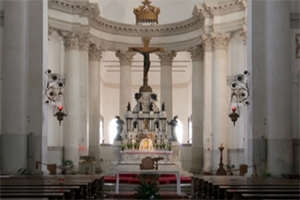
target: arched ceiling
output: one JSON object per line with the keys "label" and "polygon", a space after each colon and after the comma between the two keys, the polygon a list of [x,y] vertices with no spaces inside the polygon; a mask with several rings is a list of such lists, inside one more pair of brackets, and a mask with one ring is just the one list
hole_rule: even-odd
{"label": "arched ceiling", "polygon": [[[90,0],[91,3],[97,3],[99,7],[101,17],[111,21],[124,24],[135,25],[136,20],[133,11],[133,9],[141,5],[143,0]],[[159,15],[159,25],[178,23],[191,18],[193,10],[195,5],[203,2],[203,0],[152,0],[150,5],[159,7],[161,11]],[[190,55],[186,52],[178,52],[173,64],[173,84],[177,84],[178,86],[188,84],[191,78],[191,66]],[[107,52],[103,55],[102,62],[102,74],[106,74],[102,78],[105,83],[112,84],[119,84],[119,60],[115,57],[114,52]],[[160,65],[158,57],[153,53],[151,56],[151,67],[149,73],[149,85],[160,85]],[[132,72],[133,77],[142,77],[142,56],[138,54],[134,58]],[[133,78],[132,83],[134,85],[142,85],[142,78]]]}
{"label": "arched ceiling", "polygon": [[[100,16],[109,20],[121,23],[130,24],[135,24],[135,16],[133,12],[133,9],[141,5],[143,0],[90,0],[91,3],[98,3],[100,12]],[[152,0],[150,5],[160,8],[161,11],[159,15],[159,24],[167,24],[179,22],[187,19],[192,17],[192,12],[195,4],[203,3],[203,0]]]}

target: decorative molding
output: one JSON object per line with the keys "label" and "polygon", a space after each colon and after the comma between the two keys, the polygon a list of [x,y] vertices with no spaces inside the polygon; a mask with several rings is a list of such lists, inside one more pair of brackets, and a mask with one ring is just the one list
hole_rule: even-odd
{"label": "decorative molding", "polygon": [[102,53],[103,49],[99,46],[96,44],[92,43],[91,45],[90,43],[89,50],[89,59],[91,60],[100,61],[100,60],[102,57]]}
{"label": "decorative molding", "polygon": [[201,35],[202,44],[204,51],[208,52],[211,51],[212,51],[213,43],[212,37],[208,35],[202,34],[204,35]]}
{"label": "decorative molding", "polygon": [[192,17],[186,20],[176,23],[169,24],[163,25],[147,26],[129,25],[111,21],[106,19],[99,16],[100,17],[94,18],[90,21],[90,23],[91,27],[105,32],[119,35],[132,36],[139,36],[148,37],[176,35],[181,34],[188,33],[192,31],[197,30],[203,26],[203,20],[197,17]]}
{"label": "decorative molding", "polygon": [[246,10],[247,0],[223,0],[221,1],[206,1],[202,4],[200,5],[196,5],[193,12],[193,15],[199,16],[199,15],[203,18],[211,17],[215,16],[224,15],[236,12],[242,10]]}
{"label": "decorative molding", "polygon": [[79,44],[80,50],[85,51],[89,51],[90,43],[91,45],[90,36],[81,36],[79,39]]}
{"label": "decorative molding", "polygon": [[247,26],[245,25],[243,25],[243,27],[240,33],[240,36],[242,36],[244,46],[245,45],[247,44]]}
{"label": "decorative molding", "polygon": [[226,33],[211,33],[211,34],[213,41],[213,45],[214,49],[225,49],[227,50],[230,38],[230,35],[232,34]]}
{"label": "decorative molding", "polygon": [[164,51],[166,52],[162,52],[156,53],[160,60],[161,64],[161,66],[172,66],[172,62],[175,57],[176,57],[177,53],[173,51]]}
{"label": "decorative molding", "polygon": [[194,61],[199,60],[203,60],[204,56],[204,51],[202,50],[204,50],[202,45],[198,45],[194,46],[188,49],[189,54],[190,52],[191,58],[193,61],[196,60]]}
{"label": "decorative molding", "polygon": [[66,50],[71,49],[75,49],[79,50],[79,36],[77,34],[61,31],[60,33],[63,37],[64,41],[64,45],[66,49]]}
{"label": "decorative molding", "polygon": [[120,63],[120,65],[123,66],[131,66],[133,60],[133,56],[137,53],[133,52],[123,51],[118,50],[115,54],[118,59],[119,57]]}
{"label": "decorative molding", "polygon": [[212,32],[221,32],[225,33],[228,32],[232,32],[243,29],[243,25],[245,24],[245,20],[243,17],[242,19],[234,20],[236,21],[227,22],[219,24],[213,24],[212,27]]}

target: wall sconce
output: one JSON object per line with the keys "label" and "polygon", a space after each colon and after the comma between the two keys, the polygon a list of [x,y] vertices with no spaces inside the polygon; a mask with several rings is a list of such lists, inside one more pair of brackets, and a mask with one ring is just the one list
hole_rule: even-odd
{"label": "wall sconce", "polygon": [[54,107],[53,114],[55,118],[56,116],[59,123],[61,126],[61,121],[63,121],[63,118],[68,115],[67,107],[65,101],[64,94],[63,96],[62,89],[63,89],[65,85],[65,81],[59,74],[53,73],[51,73],[53,72],[49,69],[45,71],[45,74],[48,75],[48,79],[47,84],[45,91],[46,101],[44,102],[48,105],[54,105]]}
{"label": "wall sconce", "polygon": [[248,98],[250,94],[249,93],[248,83],[246,82],[245,81],[245,77],[246,77],[250,74],[248,71],[244,71],[243,74],[239,74],[235,76],[233,81],[231,81],[230,86],[230,87],[232,90],[231,98],[230,103],[230,112],[229,116],[235,127],[235,123],[238,119],[240,115],[239,108],[239,103],[243,103],[243,105],[248,106],[249,104]]}

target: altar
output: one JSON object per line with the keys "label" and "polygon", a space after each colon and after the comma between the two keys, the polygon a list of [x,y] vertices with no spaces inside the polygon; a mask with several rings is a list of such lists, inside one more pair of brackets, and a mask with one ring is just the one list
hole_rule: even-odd
{"label": "altar", "polygon": [[[134,98],[136,103],[132,108],[130,102],[128,103],[124,121],[117,115],[118,121],[117,136],[113,145],[114,157],[113,165],[117,166],[125,164],[140,164],[142,159],[146,157],[157,158],[164,158],[157,164],[164,165],[171,164],[175,166],[179,169],[181,169],[181,152],[180,146],[174,133],[169,130],[174,130],[174,126],[170,129],[168,125],[173,126],[167,120],[167,114],[165,110],[165,104],[163,101],[161,105],[157,105],[158,99],[156,94],[152,92],[152,88],[148,84],[148,72],[150,65],[150,61],[145,59],[149,59],[149,53],[154,51],[151,47],[149,51],[149,42],[151,38],[142,38],[144,46],[141,51],[136,50],[140,48],[129,48],[129,51],[132,51],[143,52],[144,57],[144,70],[143,85],[139,88],[139,92],[134,93]],[[161,48],[157,48],[155,51],[160,51]],[[123,123],[125,127],[123,130]]]}
{"label": "altar", "polygon": [[164,159],[159,161],[158,160],[158,164],[171,164],[170,159],[171,159],[170,156],[172,155],[173,151],[156,150],[152,151],[148,151],[132,150],[123,150],[125,151],[120,151],[121,156],[120,160],[120,164],[140,164],[142,159],[148,156],[151,157],[161,157]]}

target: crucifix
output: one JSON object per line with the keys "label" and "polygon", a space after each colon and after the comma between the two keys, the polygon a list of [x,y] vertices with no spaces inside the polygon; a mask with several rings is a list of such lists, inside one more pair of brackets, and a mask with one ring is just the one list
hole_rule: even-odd
{"label": "crucifix", "polygon": [[143,55],[144,59],[143,74],[143,85],[146,86],[148,85],[148,70],[149,72],[151,62],[150,61],[150,53],[155,52],[162,52],[164,51],[163,48],[159,47],[149,47],[149,43],[151,39],[152,38],[147,38],[143,37],[142,40],[144,47],[130,47],[129,46],[128,51],[133,51],[138,52]]}

